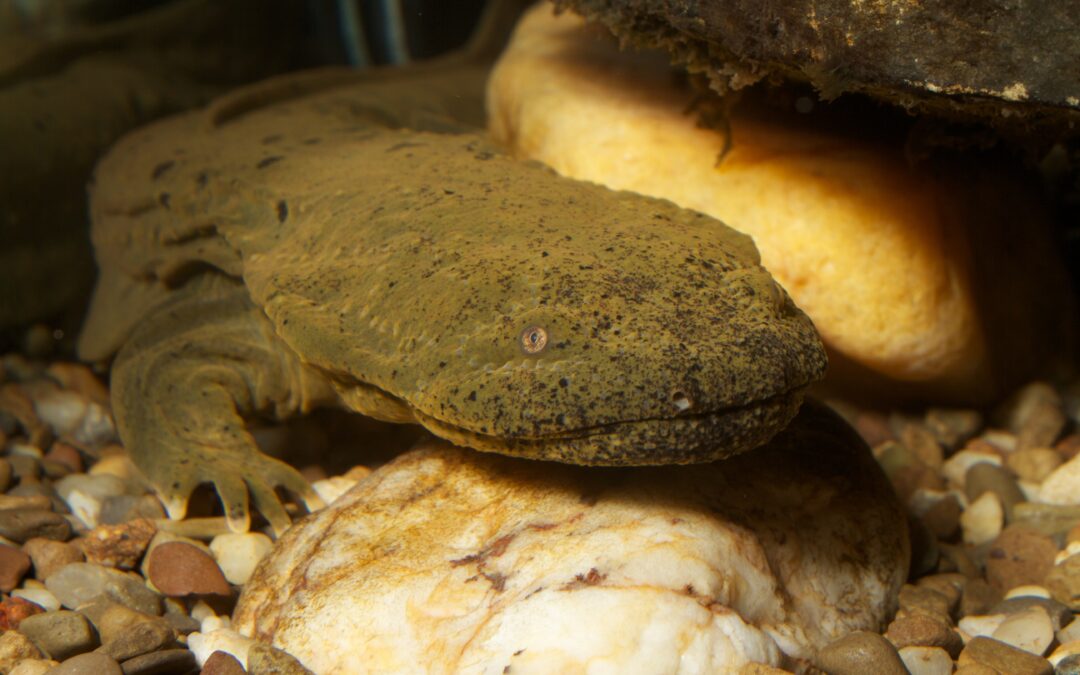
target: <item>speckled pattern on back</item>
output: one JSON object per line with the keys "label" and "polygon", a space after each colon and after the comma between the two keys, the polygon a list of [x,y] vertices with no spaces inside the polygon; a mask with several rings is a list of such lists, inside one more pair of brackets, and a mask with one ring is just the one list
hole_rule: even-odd
{"label": "speckled pattern on back", "polygon": [[756,447],[784,427],[796,412],[805,387],[825,370],[825,353],[810,321],[762,267],[751,239],[706,216],[658,200],[559,177],[541,166],[505,157],[478,132],[465,130],[445,101],[472,111],[443,73],[429,80],[360,82],[288,98],[253,92],[268,105],[230,104],[238,111],[221,119],[211,111],[176,118],[135,133],[117,146],[99,167],[93,195],[94,239],[103,276],[80,347],[85,357],[106,357],[142,318],[142,305],[122,299],[142,296],[150,310],[191,278],[211,268],[241,280],[287,350],[332,382],[344,406],[399,422],[413,418],[441,437],[483,450],[583,464],[666,464],[712,460]]}

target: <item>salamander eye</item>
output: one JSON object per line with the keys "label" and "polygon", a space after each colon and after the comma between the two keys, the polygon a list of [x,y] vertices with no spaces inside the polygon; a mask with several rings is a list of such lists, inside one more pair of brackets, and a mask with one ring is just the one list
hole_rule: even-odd
{"label": "salamander eye", "polygon": [[548,342],[548,335],[545,329],[539,326],[530,326],[523,330],[520,337],[520,343],[523,350],[526,354],[533,355],[540,353],[544,350]]}

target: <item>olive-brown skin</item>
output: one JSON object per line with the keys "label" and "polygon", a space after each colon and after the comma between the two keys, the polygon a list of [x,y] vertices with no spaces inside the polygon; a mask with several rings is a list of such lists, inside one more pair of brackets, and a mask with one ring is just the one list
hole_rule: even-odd
{"label": "olive-brown skin", "polygon": [[454,443],[506,454],[594,465],[674,464],[715,460],[761,445],[787,424],[798,409],[804,388],[824,371],[825,355],[813,325],[761,266],[752,240],[703,215],[661,201],[562,178],[542,167],[508,158],[467,126],[481,102],[457,95],[463,90],[482,91],[483,73],[466,70],[342,83],[325,74],[267,84],[193,115],[179,117],[131,135],[100,165],[92,196],[93,236],[102,273],[80,346],[84,358],[104,358],[126,341],[112,373],[118,426],[137,464],[160,490],[175,516],[198,482],[215,482],[234,528],[246,527],[248,492],[276,526],[288,522],[272,494],[275,483],[312,496],[295,471],[256,452],[240,417],[257,411],[279,417],[329,403],[391,421],[415,421]]}

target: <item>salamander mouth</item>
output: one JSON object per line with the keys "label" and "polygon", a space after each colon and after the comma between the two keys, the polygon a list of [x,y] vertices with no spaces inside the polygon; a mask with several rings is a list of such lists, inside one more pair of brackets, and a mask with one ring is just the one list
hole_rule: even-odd
{"label": "salamander mouth", "polygon": [[450,424],[414,410],[417,420],[434,434],[459,445],[500,454],[580,465],[607,466],[636,466],[703,463],[732,456],[766,443],[794,418],[802,402],[805,388],[795,390],[744,405],[686,415],[628,420],[562,431],[541,436],[525,437],[519,436],[505,437],[480,433]]}

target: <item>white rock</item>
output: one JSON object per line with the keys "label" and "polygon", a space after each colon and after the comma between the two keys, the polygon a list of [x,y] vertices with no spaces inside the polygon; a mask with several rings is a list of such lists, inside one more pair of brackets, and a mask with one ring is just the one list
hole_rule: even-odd
{"label": "white rock", "polygon": [[1017,446],[1017,439],[1016,435],[1006,430],[990,428],[983,432],[978,438],[1008,453],[1014,451]]}
{"label": "white rock", "polygon": [[69,435],[78,429],[87,413],[88,403],[82,396],[73,391],[58,389],[35,397],[34,404],[35,410],[41,421],[48,425],[56,435]]}
{"label": "white rock", "polygon": [[56,482],[55,487],[58,494],[62,499],[66,500],[70,492],[77,490],[100,499],[127,494],[131,491],[128,483],[116,476],[108,474],[69,474]]}
{"label": "white rock", "polygon": [[325,479],[316,481],[311,485],[316,492],[323,500],[327,504],[333,503],[336,499],[350,490],[358,482],[340,475]]}
{"label": "white rock", "polygon": [[237,658],[240,663],[246,665],[248,653],[254,641],[230,629],[221,629],[208,633],[194,632],[189,635],[187,642],[189,649],[193,652],[200,667],[204,665],[206,661],[214,651],[221,651],[226,652]]}
{"label": "white rock", "polygon": [[1080,641],[1072,641],[1060,644],[1047,658],[1056,668],[1060,661],[1069,656],[1080,654]]}
{"label": "white rock", "polygon": [[945,461],[942,467],[942,473],[950,484],[963,487],[968,469],[975,464],[981,462],[988,462],[999,466],[1003,463],[1001,457],[995,453],[970,450],[960,450]]}
{"label": "white rock", "polygon": [[1080,541],[1073,541],[1068,543],[1065,549],[1056,553],[1054,564],[1057,565],[1062,564],[1065,560],[1074,555],[1080,554]]}
{"label": "white rock", "polygon": [[1032,584],[1026,584],[1011,588],[1005,594],[1003,599],[1008,599],[1027,596],[1050,599],[1050,592],[1044,586]]}
{"label": "white rock", "polygon": [[905,575],[907,547],[903,512],[869,452],[832,416],[826,424],[805,411],[770,445],[706,466],[603,470],[527,461],[465,450],[434,441],[378,469],[346,496],[291,528],[245,587],[233,617],[238,631],[286,650],[316,672],[502,672],[508,665],[513,672],[733,672],[749,661],[778,665],[781,650],[800,657],[853,630],[876,628],[890,612]]}
{"label": "white rock", "polygon": [[964,633],[972,638],[981,636],[990,637],[1004,621],[1007,615],[1003,614],[994,614],[990,615],[971,615],[963,617],[958,623],[958,628]]}
{"label": "white rock", "polygon": [[940,647],[909,646],[899,649],[899,655],[911,675],[950,675],[953,670],[953,662],[947,651]]}
{"label": "white rock", "polygon": [[31,457],[39,460],[43,458],[44,454],[40,448],[32,444],[21,442],[11,442],[7,444],[6,449],[9,454]]}
{"label": "white rock", "polygon": [[209,617],[216,616],[216,611],[207,603],[200,598],[192,607],[189,614],[194,619],[201,623]]}
{"label": "white rock", "polygon": [[1054,630],[1052,621],[1045,609],[1038,606],[1033,606],[1022,611],[1009,615],[998,627],[993,633],[991,637],[1039,656],[1045,653],[1054,639]]}
{"label": "white rock", "polygon": [[200,631],[205,634],[211,633],[220,630],[232,628],[231,619],[227,616],[212,615],[204,618],[201,622],[200,627]]}
{"label": "white rock", "polygon": [[265,555],[269,553],[273,546],[272,540],[263,533],[230,533],[218,535],[210,542],[210,550],[229,583],[240,585],[246,584],[255,568]]}
{"label": "white rock", "polygon": [[960,519],[964,542],[977,546],[994,540],[1001,532],[1004,520],[1004,512],[999,496],[989,491],[984,493],[977,499],[961,514]]}
{"label": "white rock", "polygon": [[98,525],[103,503],[102,499],[77,489],[69,492],[64,501],[71,510],[72,514],[88,528],[92,529]]}
{"label": "white rock", "polygon": [[138,477],[138,473],[130,459],[126,454],[112,454],[104,457],[92,466],[87,473],[94,476],[103,475],[111,475],[129,484]]}
{"label": "white rock", "polygon": [[1076,641],[1080,641],[1080,619],[1074,619],[1065,626],[1064,626],[1057,632],[1056,637],[1059,643],[1063,644],[1069,642]]}
{"label": "white rock", "polygon": [[48,611],[53,611],[61,609],[61,604],[54,594],[43,588],[18,588],[11,592],[11,597],[18,597],[34,603],[42,607]]}
{"label": "white rock", "polygon": [[1056,469],[1046,477],[1041,485],[1039,497],[1044,503],[1057,504],[1080,504],[1080,455],[1078,455]]}

